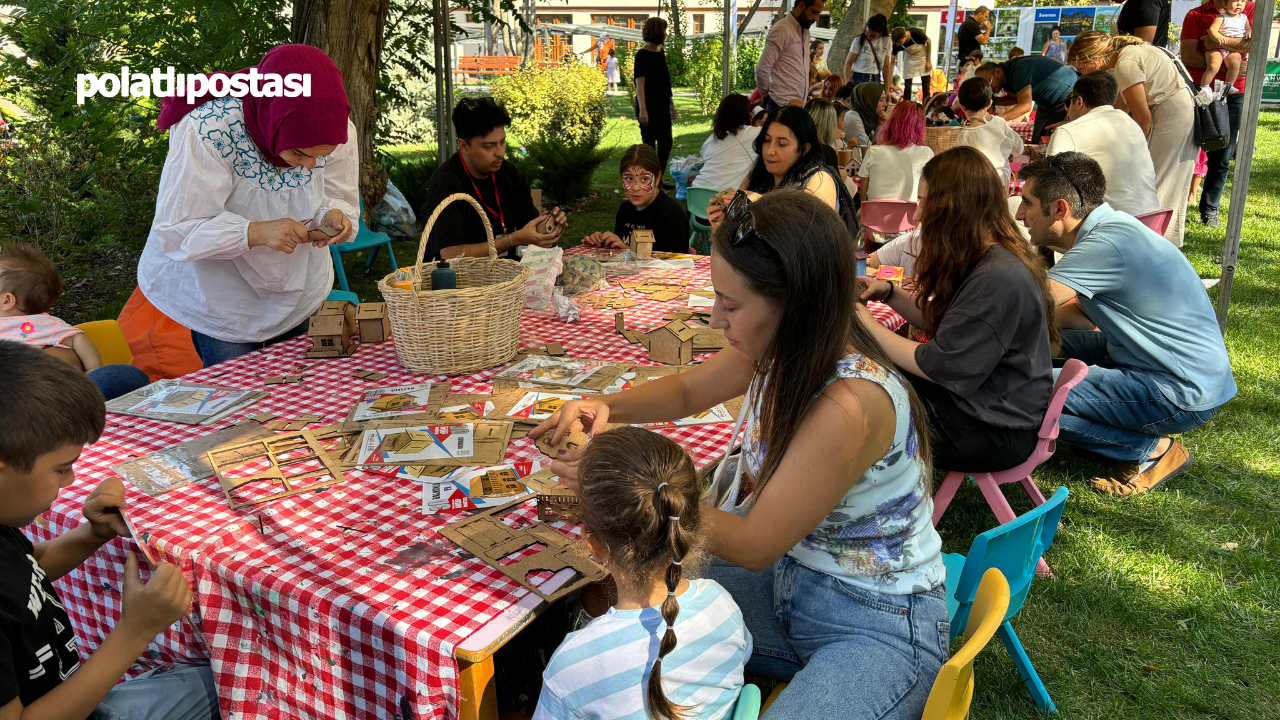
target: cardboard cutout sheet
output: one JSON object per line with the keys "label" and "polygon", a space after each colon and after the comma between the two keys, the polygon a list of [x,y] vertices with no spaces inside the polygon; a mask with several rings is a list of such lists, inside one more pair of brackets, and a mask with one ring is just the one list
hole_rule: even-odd
{"label": "cardboard cutout sheet", "polygon": [[459,467],[496,465],[502,462],[510,438],[512,423],[500,421],[482,421],[463,423],[443,423],[404,419],[375,421],[367,424],[356,447],[346,453],[342,459],[343,467],[371,467],[392,465],[443,466]]}
{"label": "cardboard cutout sheet", "polygon": [[249,422],[237,425],[112,466],[113,472],[152,498],[194,481],[210,477],[215,473],[208,461],[209,452],[225,447],[261,438],[276,437],[273,432],[256,423]]}
{"label": "cardboard cutout sheet", "polygon": [[500,378],[532,382],[567,388],[590,388],[599,391],[607,387],[619,376],[631,369],[634,363],[611,363],[603,361],[531,355],[496,374],[494,378]]}
{"label": "cardboard cutout sheet", "polygon": [[208,453],[208,459],[233,510],[243,507],[284,498],[329,486],[345,480],[336,459],[310,431],[304,431],[250,441],[217,449]]}
{"label": "cardboard cutout sheet", "polygon": [[268,395],[264,392],[170,380],[162,380],[108,402],[106,408],[108,412],[119,414],[194,425],[210,424],[220,420]]}
{"label": "cardboard cutout sheet", "polygon": [[359,400],[348,416],[349,420],[361,422],[421,414],[434,414],[439,410],[448,394],[449,385],[429,381],[421,384],[372,388],[364,390]]}

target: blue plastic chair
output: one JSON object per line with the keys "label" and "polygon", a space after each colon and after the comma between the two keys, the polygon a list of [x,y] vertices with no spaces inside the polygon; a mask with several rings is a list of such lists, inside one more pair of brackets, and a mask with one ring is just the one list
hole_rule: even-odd
{"label": "blue plastic chair", "polygon": [[1044,712],[1058,712],[1009,621],[1021,608],[1029,592],[1040,557],[1049,548],[1056,533],[1068,494],[1067,488],[1059,487],[1047,501],[1022,516],[976,536],[967,555],[943,553],[950,591],[946,598],[953,642],[965,627],[983,574],[990,568],[998,568],[1009,581],[1011,598],[1004,622],[1000,626],[998,633],[1037,705]]}
{"label": "blue plastic chair", "polygon": [[711,201],[719,191],[706,188],[689,188],[687,194],[687,207],[689,212],[691,233],[689,245],[701,254],[710,254],[709,234],[711,229],[707,215],[708,207]]}
{"label": "blue plastic chair", "polygon": [[353,292],[341,290],[331,290],[326,299],[326,301],[349,301],[355,304],[360,304],[360,301],[357,295]]}
{"label": "blue plastic chair", "polygon": [[759,688],[752,684],[745,684],[735,705],[732,720],[758,720],[761,708],[761,694]]}
{"label": "blue plastic chair", "polygon": [[393,251],[390,237],[385,233],[371,231],[364,222],[363,202],[361,198],[360,205],[360,215],[358,231],[356,237],[350,242],[329,246],[340,288],[344,291],[350,291],[342,260],[343,254],[367,250],[371,250],[365,264],[366,272],[384,245],[388,254],[392,271],[399,268]]}

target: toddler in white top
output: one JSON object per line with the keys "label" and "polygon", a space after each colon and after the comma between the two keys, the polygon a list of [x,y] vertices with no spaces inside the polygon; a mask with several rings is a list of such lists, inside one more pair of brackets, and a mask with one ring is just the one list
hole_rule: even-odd
{"label": "toddler in white top", "polygon": [[[1246,6],[1245,0],[1230,0],[1209,27],[1208,34],[1215,42],[1221,44],[1251,37],[1251,23],[1243,13]],[[1243,62],[1243,54],[1220,47],[1205,53],[1205,62],[1206,68],[1202,76],[1202,86],[1211,87],[1213,79],[1224,65],[1226,71],[1224,79],[1232,94],[1240,92],[1234,85],[1240,74]]]}
{"label": "toddler in white top", "polygon": [[965,81],[959,88],[957,99],[967,114],[967,123],[958,134],[957,145],[973,147],[989,159],[1006,185],[1011,181],[1010,156],[1023,153],[1024,145],[1023,140],[1009,125],[1006,120],[990,112],[992,104],[992,88],[988,80],[980,77],[974,77]]}

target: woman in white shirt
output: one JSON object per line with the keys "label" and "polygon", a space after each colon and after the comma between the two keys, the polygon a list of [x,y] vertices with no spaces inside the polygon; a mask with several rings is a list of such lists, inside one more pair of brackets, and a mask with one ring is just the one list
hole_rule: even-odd
{"label": "woman in white shirt", "polygon": [[844,74],[852,83],[875,82],[888,83],[892,78],[892,45],[887,24],[887,18],[882,14],[876,14],[869,18],[861,34],[854,39],[845,63]]}
{"label": "woman in white shirt", "polygon": [[860,187],[863,199],[870,200],[916,201],[919,181],[924,166],[934,155],[932,149],[925,145],[925,130],[920,105],[912,101],[899,103],[879,133],[879,144],[870,147],[866,152],[858,174],[861,179]]}
{"label": "woman in white shirt", "polygon": [[751,107],[748,98],[740,94],[730,94],[721,101],[713,120],[713,133],[703,142],[701,154],[704,164],[690,187],[724,190],[738,187],[754,164],[757,156],[753,146],[762,128],[752,126]]}
{"label": "woman in white shirt", "polygon": [[[322,50],[304,45],[283,45],[269,51],[256,68],[259,74],[302,74],[310,84],[310,97],[201,97],[192,105],[179,98],[166,98],[157,126],[170,130],[170,146],[160,182],[154,221],[138,267],[138,283],[146,298],[163,313],[191,330],[194,345],[205,367],[306,332],[307,322],[333,287],[333,266],[327,246],[352,239],[359,216],[358,157],[347,97],[338,68]],[[270,79],[263,81],[263,95],[273,90]]]}
{"label": "woman in white shirt", "polygon": [[958,100],[967,115],[966,125],[960,130],[956,142],[958,146],[974,147],[990,161],[999,174],[1003,183],[1007,186],[1011,179],[1010,156],[1023,153],[1024,143],[1020,135],[1013,131],[1006,120],[990,112],[993,93],[989,80],[979,77],[974,77],[965,81],[958,89]]}

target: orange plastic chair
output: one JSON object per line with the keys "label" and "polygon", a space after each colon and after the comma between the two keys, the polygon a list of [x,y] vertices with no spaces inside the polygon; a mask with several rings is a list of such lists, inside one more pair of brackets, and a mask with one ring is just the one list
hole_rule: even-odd
{"label": "orange plastic chair", "polygon": [[967,718],[974,690],[974,658],[991,640],[1004,620],[1010,601],[1010,587],[1004,575],[997,568],[990,568],[983,575],[963,634],[964,644],[941,668],[931,690],[921,720],[963,720]]}
{"label": "orange plastic chair", "polygon": [[[933,685],[921,720],[966,720],[974,689],[973,659],[993,638],[1004,619],[1010,603],[1011,591],[1005,576],[997,568],[990,568],[984,573],[975,596],[963,636],[964,644],[941,668]],[[761,707],[761,715],[766,711],[789,683],[779,683]]]}
{"label": "orange plastic chair", "polygon": [[99,352],[103,365],[124,364],[132,364],[133,358],[129,345],[117,321],[113,320],[104,320],[84,323],[75,327],[80,330],[91,340]]}

